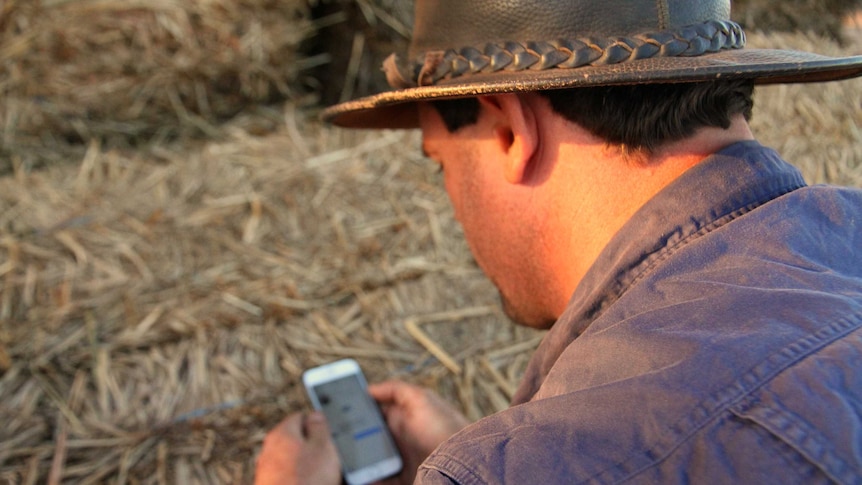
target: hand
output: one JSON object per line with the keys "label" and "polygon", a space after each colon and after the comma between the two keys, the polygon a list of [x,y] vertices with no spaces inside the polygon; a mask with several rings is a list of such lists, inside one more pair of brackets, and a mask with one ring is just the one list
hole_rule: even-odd
{"label": "hand", "polygon": [[413,483],[418,467],[438,445],[469,424],[468,419],[437,395],[426,389],[398,381],[389,381],[369,386],[369,392],[380,404],[394,438],[401,452],[404,463],[404,470],[390,483]]}
{"label": "hand", "polygon": [[255,485],[297,485],[301,484],[316,485],[340,485],[341,481],[340,463],[324,416],[318,412],[305,415],[298,413],[289,416],[266,435],[262,449],[257,461],[255,480]]}

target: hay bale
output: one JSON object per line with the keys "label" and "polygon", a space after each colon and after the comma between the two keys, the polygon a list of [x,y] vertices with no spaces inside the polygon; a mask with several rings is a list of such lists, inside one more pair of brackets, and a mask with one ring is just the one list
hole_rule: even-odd
{"label": "hay bale", "polygon": [[0,172],[7,171],[14,156],[27,167],[56,159],[59,149],[79,147],[74,153],[80,155],[91,140],[98,140],[106,147],[138,147],[187,136],[219,135],[218,125],[251,105],[281,101],[298,91],[300,73],[310,62],[298,53],[298,45],[314,32],[305,0],[163,0],[156,2],[113,0],[14,0],[3,3],[0,15],[0,161]]}
{"label": "hay bale", "polygon": [[413,23],[413,2],[393,0],[319,0],[312,10],[312,15],[321,25],[319,33],[308,45],[308,55],[326,55],[331,61],[315,70],[314,75],[321,83],[318,89],[323,105],[329,105],[354,98],[384,91],[390,89],[381,68],[384,59],[394,52],[406,52]]}

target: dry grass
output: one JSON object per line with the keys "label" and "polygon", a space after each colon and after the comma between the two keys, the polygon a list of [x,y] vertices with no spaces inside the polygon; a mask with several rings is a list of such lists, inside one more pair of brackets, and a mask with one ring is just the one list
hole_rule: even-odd
{"label": "dry grass", "polygon": [[[435,388],[475,418],[505,407],[540,334],[509,325],[498,308],[495,291],[476,268],[460,235],[434,167],[420,157],[417,133],[341,131],[318,125],[312,112],[288,104],[281,110],[265,112],[267,120],[278,120],[278,131],[261,138],[248,118],[219,126],[223,139],[195,144],[160,144],[145,154],[92,143],[81,157],[31,173],[21,167],[0,180],[0,423],[0,483],[250,483],[254,457],[264,433],[287,413],[307,406],[298,381],[302,369],[347,355],[359,359],[372,381],[395,376]],[[809,180],[862,186],[860,80],[836,84],[758,88],[755,129],[759,137],[802,166]],[[859,42],[843,48],[798,36],[751,36],[752,45],[810,45],[811,50],[860,53]]]}
{"label": "dry grass", "polygon": [[[344,133],[321,127],[290,110],[280,134],[260,139],[234,128],[229,139],[197,149],[164,151],[160,159],[145,159],[92,147],[80,165],[59,165],[34,174],[19,173],[1,180],[0,295],[0,422],[0,476],[12,483],[43,482],[53,469],[68,482],[233,483],[250,481],[254,451],[265,431],[289,411],[306,406],[298,382],[301,369],[346,355],[360,359],[372,380],[397,376],[437,387],[476,418],[505,406],[536,337],[530,332],[510,327],[497,309],[495,293],[472,263],[430,164],[420,159],[416,133]],[[438,343],[459,367],[451,370],[432,356],[429,341]],[[415,340],[418,329],[427,340]]]}

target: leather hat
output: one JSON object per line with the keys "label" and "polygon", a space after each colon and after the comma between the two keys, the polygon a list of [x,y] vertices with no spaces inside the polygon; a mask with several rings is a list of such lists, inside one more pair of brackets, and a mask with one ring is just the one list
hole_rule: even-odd
{"label": "leather hat", "polygon": [[331,106],[322,113],[323,119],[340,126],[360,128],[412,128],[418,125],[416,101],[589,86],[700,81],[749,78],[760,84],[840,80],[862,75],[862,56],[837,58],[797,51],[745,48],[745,35],[741,27],[730,20],[730,0],[416,0],[414,30],[408,53],[391,55],[384,64],[387,79],[393,90]]}

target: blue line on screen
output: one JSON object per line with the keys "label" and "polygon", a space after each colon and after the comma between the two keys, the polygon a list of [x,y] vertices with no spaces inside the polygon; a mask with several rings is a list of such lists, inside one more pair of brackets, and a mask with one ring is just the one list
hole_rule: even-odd
{"label": "blue line on screen", "polygon": [[358,432],[354,434],[354,440],[359,440],[373,435],[381,432],[383,430],[379,427],[375,427],[367,429]]}

